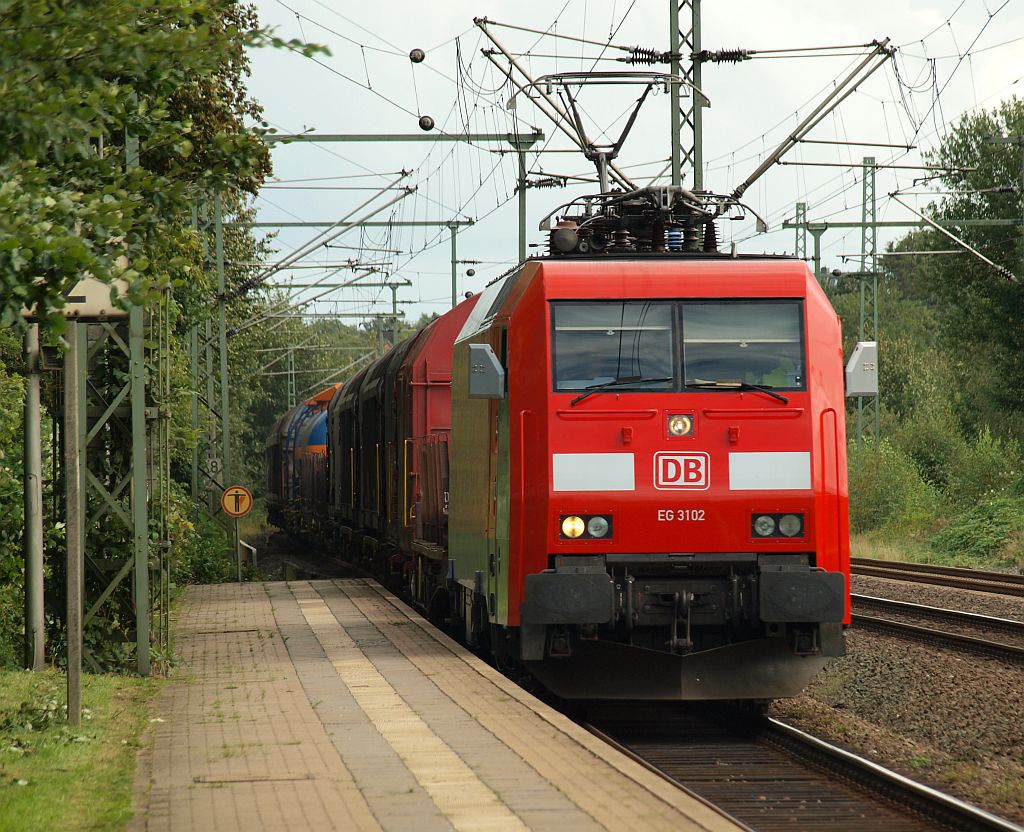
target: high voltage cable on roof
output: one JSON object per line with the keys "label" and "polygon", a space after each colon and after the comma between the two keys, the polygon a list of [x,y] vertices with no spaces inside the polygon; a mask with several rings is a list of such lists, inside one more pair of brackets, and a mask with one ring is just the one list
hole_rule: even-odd
{"label": "high voltage cable on roof", "polygon": [[289,310],[296,312],[312,303],[341,288],[347,288],[357,284],[359,280],[372,274],[379,273],[379,269],[369,269],[362,273],[355,276],[344,285],[332,286],[315,296],[296,302],[289,301],[273,306],[268,310],[244,322],[233,327],[230,331],[231,336],[236,335],[249,329],[254,326]]}
{"label": "high voltage cable on roof", "polygon": [[629,52],[637,47],[618,45],[603,41],[599,41],[570,35],[566,35],[548,30],[541,30],[498,21],[483,17],[481,20],[494,26],[537,34],[562,40],[567,40],[580,43]]}
{"label": "high voltage cable on roof", "polygon": [[[398,176],[403,171],[397,171],[389,173],[380,173],[373,171],[358,161],[349,158],[330,147],[319,145],[318,147],[319,151],[337,158],[365,171],[368,176],[376,176],[381,177],[391,175]],[[268,119],[263,123],[271,125],[277,131],[282,131],[287,134],[296,135],[302,132],[308,132],[309,128],[303,126],[303,131],[288,130],[281,125]],[[274,135],[273,131],[269,131],[263,135],[265,139],[267,135]]]}
{"label": "high voltage cable on roof", "polygon": [[[880,169],[933,170],[955,172],[971,172],[976,171],[978,167],[966,167],[931,165],[901,165],[875,161],[867,166]],[[826,162],[804,161],[790,161],[780,160],[775,163],[784,166],[852,167],[861,168],[865,166],[864,162]]]}
{"label": "high voltage cable on roof", "polygon": [[[839,189],[831,194],[823,198],[824,202],[818,204],[825,204],[831,199],[833,199],[837,196],[846,192],[846,185],[841,185]],[[899,158],[905,155],[905,152],[900,154],[895,154],[893,157],[894,160]],[[817,187],[815,190],[821,189],[821,186],[827,186],[828,182],[827,180]],[[828,215],[834,215],[838,213],[842,213],[844,209],[840,209]],[[915,119],[911,119],[911,122],[917,123]],[[749,237],[745,237],[740,240],[750,239]],[[837,181],[834,179],[830,181]],[[857,165],[852,165],[855,167]],[[855,179],[856,182],[856,176]]]}
{"label": "high voltage cable on roof", "polygon": [[889,38],[879,41],[874,41],[872,50],[858,65],[801,123],[755,170],[750,176],[734,189],[732,196],[737,199],[744,194],[748,187],[776,162],[801,139],[851,94],[878,69],[890,60],[894,50],[889,45]]}
{"label": "high voltage cable on roof", "polygon": [[[379,188],[372,186],[331,186],[300,184],[281,184],[274,183],[261,185],[261,190],[265,189],[270,190],[319,190],[342,191],[379,191]],[[398,190],[395,188],[388,188],[388,190]]]}
{"label": "high voltage cable on roof", "polygon": [[803,138],[798,140],[801,144],[814,144],[837,145],[881,147],[892,148],[901,148],[909,151],[915,149],[915,146],[909,145],[872,142],[848,141],[820,140]]}
{"label": "high voltage cable on roof", "polygon": [[318,26],[342,39],[362,48],[366,48],[386,54],[403,56],[403,53],[394,49],[384,49],[364,44],[313,19],[293,8],[281,0],[274,0],[281,6],[293,14],[299,19],[304,19],[313,24]]}
{"label": "high voltage cable on roof", "polygon": [[[966,109],[958,115],[958,117],[963,115],[965,113],[975,109],[982,104],[995,97],[1002,94],[1003,90],[1007,89],[1017,82],[1015,81],[998,91],[989,95],[974,107]],[[840,187],[838,190],[823,198],[824,202],[818,204],[825,204],[836,195],[843,192],[844,188]],[[924,119],[911,119],[912,123],[916,126],[916,130],[920,136],[920,129],[923,124]],[[843,213],[841,208],[826,215],[827,216],[834,216],[839,213]],[[905,155],[905,153],[893,154],[892,160],[895,160]],[[938,129],[932,133],[924,134],[930,136],[938,132]],[[827,181],[818,187],[827,186],[828,182]],[[744,239],[749,239],[749,237],[745,237]],[[837,181],[834,179],[830,181]],[[1022,79],[1017,79],[1018,81]]]}
{"label": "high voltage cable on roof", "polygon": [[[918,135],[920,131],[920,127],[923,123],[924,119],[917,119],[910,115],[909,108],[909,104],[907,108],[907,113],[910,117],[910,121],[912,125],[916,128]],[[755,138],[747,142],[747,146],[748,145],[753,142],[758,140],[759,139]],[[762,138],[766,135],[768,134],[767,133],[763,134],[762,133]],[[709,160],[712,162],[716,161],[716,159],[711,159],[713,160]],[[720,157],[718,157],[719,159],[724,158],[726,157],[724,156]],[[777,125],[772,129],[776,129],[779,125]],[[934,86],[934,84],[929,84],[929,86]],[[994,96],[992,96],[987,97],[990,98]],[[780,126],[782,123],[784,122],[780,122]],[[898,73],[898,66],[897,68],[896,67]],[[925,118],[928,115],[926,114]],[[984,100],[988,100],[987,98]],[[922,88],[924,88],[923,85]],[[997,12],[999,11],[998,9]]]}
{"label": "high voltage cable on roof", "polygon": [[[411,116],[418,118],[419,114],[399,104],[394,100],[382,93],[360,82],[330,65],[320,60],[314,56],[304,56],[305,58],[363,89],[368,91]],[[284,45],[291,51],[302,54],[298,48],[287,45]]]}
{"label": "high voltage cable on roof", "polygon": [[[332,67],[320,61],[315,61],[320,65],[332,72],[356,84],[376,94],[381,95],[377,91],[370,89],[368,85],[361,84],[343,73],[338,71]],[[429,182],[432,175],[441,169],[451,156],[454,148],[441,162],[436,169],[429,174],[421,178],[421,181]],[[498,167],[494,167],[489,173],[487,179],[491,178]],[[470,197],[471,198],[475,197],[475,193],[479,191],[479,186]],[[406,112],[410,112],[399,105],[395,105]],[[468,121],[465,126],[468,128]],[[428,194],[424,194],[424,196],[429,196]],[[392,101],[391,103],[396,103]]]}

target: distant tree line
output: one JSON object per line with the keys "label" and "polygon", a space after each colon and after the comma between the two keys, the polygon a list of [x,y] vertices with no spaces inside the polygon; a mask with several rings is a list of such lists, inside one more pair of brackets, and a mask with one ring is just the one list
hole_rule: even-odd
{"label": "distant tree line", "polygon": [[[1024,434],[1024,196],[1024,147],[1011,140],[1024,138],[1024,101],[1014,97],[992,110],[968,114],[927,158],[933,164],[957,168],[941,177],[943,195],[929,210],[972,247],[1019,278],[1015,283],[970,253],[882,257],[878,299],[882,438],[880,449],[867,445],[851,453],[851,509],[854,528],[872,540],[906,543],[923,557],[1024,566],[1024,474],[1020,442]],[[848,348],[856,337],[860,293],[852,280],[829,291],[843,320]],[[905,235],[890,250],[908,252],[957,250],[957,243],[930,228]],[[955,226],[962,219],[1005,220],[1007,224]]]}

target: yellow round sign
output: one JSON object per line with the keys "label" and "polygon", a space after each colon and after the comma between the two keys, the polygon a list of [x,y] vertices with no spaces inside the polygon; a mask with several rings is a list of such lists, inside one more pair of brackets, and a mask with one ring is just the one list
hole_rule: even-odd
{"label": "yellow round sign", "polygon": [[221,505],[224,512],[229,516],[236,518],[244,517],[251,510],[253,503],[253,495],[245,486],[234,485],[228,487],[222,494]]}

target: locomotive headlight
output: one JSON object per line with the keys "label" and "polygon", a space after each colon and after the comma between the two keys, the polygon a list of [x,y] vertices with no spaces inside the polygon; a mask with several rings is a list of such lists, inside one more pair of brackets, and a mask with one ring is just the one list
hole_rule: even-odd
{"label": "locomotive headlight", "polygon": [[803,513],[775,513],[771,514],[753,514],[751,524],[752,536],[763,538],[792,538],[803,537],[804,533],[805,517]]}
{"label": "locomotive headlight", "polygon": [[781,534],[787,537],[793,537],[797,536],[801,533],[803,524],[802,519],[802,515],[790,514],[786,514],[781,517],[778,522],[778,529]]}
{"label": "locomotive headlight", "polygon": [[584,515],[560,515],[560,538],[575,540],[579,539],[586,540],[592,540],[609,539],[612,535],[612,515],[582,514]]}
{"label": "locomotive headlight", "polygon": [[693,434],[693,416],[686,414],[674,414],[668,416],[668,434],[671,436],[688,436]]}
{"label": "locomotive headlight", "polygon": [[562,521],[561,526],[562,533],[565,537],[574,539],[579,537],[584,533],[586,526],[582,518],[576,515],[566,516]]}

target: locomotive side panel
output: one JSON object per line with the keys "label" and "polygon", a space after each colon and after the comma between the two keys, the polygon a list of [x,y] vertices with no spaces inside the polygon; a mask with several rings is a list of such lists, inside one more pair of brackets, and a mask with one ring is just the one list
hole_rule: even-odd
{"label": "locomotive side panel", "polygon": [[551,352],[543,264],[520,295],[506,304],[508,351],[508,414],[507,423],[509,471],[508,483],[509,527],[507,578],[507,612],[501,623],[514,627],[519,626],[523,584],[526,575],[542,571],[549,566],[547,530],[549,511],[549,478],[548,391],[550,387],[550,367],[546,357]]}
{"label": "locomotive side panel", "polygon": [[506,623],[509,617],[509,515],[510,469],[509,420],[511,387],[503,399],[478,399],[469,397],[469,344],[487,344],[505,366],[509,360],[508,311],[537,274],[538,265],[531,263],[490,285],[479,297],[455,343],[452,368],[452,430],[449,451],[450,504],[449,513],[449,558],[454,562],[453,571],[467,605],[483,603],[486,618],[492,622]]}
{"label": "locomotive side panel", "polygon": [[311,529],[315,527],[325,482],[325,461],[327,449],[327,411],[319,408],[305,423],[299,432],[295,452],[296,479],[298,484],[295,505],[301,516],[301,528]]}
{"label": "locomotive side panel", "polygon": [[400,479],[399,455],[409,434],[409,421],[405,399],[402,394],[403,368],[418,345],[429,333],[434,325],[430,324],[394,347],[380,362],[382,369],[379,388],[381,429],[378,446],[371,450],[375,457],[376,475],[374,489],[376,493],[374,529],[381,539],[398,548],[407,548],[405,515],[402,504],[403,497]]}
{"label": "locomotive side panel", "polygon": [[384,377],[387,361],[387,357],[371,364],[355,401],[355,417],[358,433],[357,443],[354,448],[356,459],[356,492],[354,520],[355,528],[360,530],[376,528],[381,500],[381,445],[384,435],[384,410],[387,405],[384,388]]}
{"label": "locomotive side panel", "polygon": [[[815,502],[816,534],[814,540],[815,563],[819,567],[844,574],[848,580],[850,568],[849,527],[845,410],[844,369],[841,329],[839,319],[813,276],[807,275],[807,308],[809,339],[808,349],[814,361],[810,364],[812,412],[818,416],[818,429],[813,432],[815,468]],[[844,624],[850,624],[849,591],[845,598]]]}

